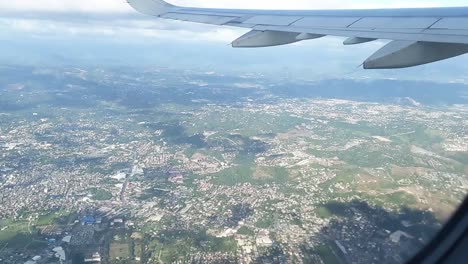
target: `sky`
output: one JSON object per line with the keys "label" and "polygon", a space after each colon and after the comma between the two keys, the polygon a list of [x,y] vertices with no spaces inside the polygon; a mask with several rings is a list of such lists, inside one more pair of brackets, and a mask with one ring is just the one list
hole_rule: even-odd
{"label": "sky", "polygon": [[[156,19],[137,13],[123,0],[17,0],[13,1],[0,1],[0,63],[41,65],[54,66],[80,64],[92,66],[120,65],[150,67],[196,68],[209,71],[226,71],[239,72],[254,71],[267,74],[277,74],[286,71],[291,72],[299,78],[309,79],[350,77],[367,78],[392,78],[437,79],[445,81],[468,81],[468,67],[465,62],[466,56],[413,69],[393,71],[364,71],[357,68],[364,60],[383,45],[382,41],[350,47],[342,47],[342,38],[332,37],[285,46],[260,49],[234,49],[229,46],[230,42],[246,32],[246,30],[227,27],[222,27]],[[171,0],[172,4],[201,7],[279,9],[331,9],[427,7],[451,6],[463,6],[466,0],[381,0],[377,1],[363,0],[223,0]]]}

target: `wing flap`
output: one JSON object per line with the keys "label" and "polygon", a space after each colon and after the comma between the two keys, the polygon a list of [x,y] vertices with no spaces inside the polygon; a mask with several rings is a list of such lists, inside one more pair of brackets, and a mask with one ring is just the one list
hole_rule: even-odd
{"label": "wing flap", "polygon": [[441,19],[436,17],[365,17],[349,26],[352,28],[362,28],[377,29],[390,28],[413,29],[423,29],[431,27],[435,23]]}
{"label": "wing flap", "polygon": [[159,17],[170,19],[185,21],[189,21],[199,23],[218,25],[223,25],[237,18],[238,17],[231,16],[209,15],[205,15],[193,14],[183,13],[171,12],[162,15]]}
{"label": "wing flap", "polygon": [[361,19],[361,17],[323,17],[318,16],[314,17],[304,17],[301,19],[292,24],[292,26],[303,27],[319,27],[340,28],[345,28],[351,25],[357,21]]}
{"label": "wing flap", "polygon": [[302,19],[302,17],[294,16],[275,16],[257,15],[259,16],[254,16],[244,21],[243,23],[249,24],[260,25],[264,25],[283,26],[287,26],[292,24],[300,19]]}
{"label": "wing flap", "polygon": [[341,28],[309,28],[285,26],[254,26],[253,30],[267,30],[287,32],[308,33],[322,35],[326,35],[348,37],[370,38],[375,39],[403,40],[414,41],[438,42],[443,43],[453,43],[468,44],[468,35],[446,34],[446,32],[440,33],[432,32],[426,32],[426,30],[410,30],[406,29],[380,30],[373,30]]}

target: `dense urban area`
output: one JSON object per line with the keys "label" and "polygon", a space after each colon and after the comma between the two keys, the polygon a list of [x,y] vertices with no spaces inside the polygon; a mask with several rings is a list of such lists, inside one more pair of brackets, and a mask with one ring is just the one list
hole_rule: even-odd
{"label": "dense urban area", "polygon": [[403,263],[425,245],[454,211],[468,191],[468,89],[466,85],[387,80],[349,80],[293,81],[284,76],[274,80],[254,73],[234,76],[191,70],[158,69],[42,68],[16,66],[1,66],[0,72],[0,263],[56,263]]}

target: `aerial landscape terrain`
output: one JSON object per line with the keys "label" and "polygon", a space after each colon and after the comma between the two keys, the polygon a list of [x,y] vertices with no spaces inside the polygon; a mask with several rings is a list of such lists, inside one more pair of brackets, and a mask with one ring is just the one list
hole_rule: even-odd
{"label": "aerial landscape terrain", "polygon": [[383,79],[336,79],[311,81],[291,80],[285,75],[275,79],[254,73],[231,75],[215,72],[164,68],[84,67],[42,67],[2,65],[0,71],[0,263],[351,263],[404,263],[431,239],[455,210],[468,192],[468,85],[461,83],[445,83]]}

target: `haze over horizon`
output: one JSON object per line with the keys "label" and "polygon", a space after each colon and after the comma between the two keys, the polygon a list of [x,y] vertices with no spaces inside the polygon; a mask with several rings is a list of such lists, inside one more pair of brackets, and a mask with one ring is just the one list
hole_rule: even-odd
{"label": "haze over horizon", "polygon": [[[247,30],[225,27],[216,27],[198,24],[160,20],[137,13],[124,0],[78,1],[49,0],[43,1],[20,0],[0,3],[0,49],[0,64],[22,64],[38,66],[58,66],[65,65],[100,66],[165,67],[239,73],[253,71],[273,76],[286,70],[294,74],[294,77],[308,79],[341,78],[387,78],[446,81],[467,83],[468,79],[466,73],[468,69],[464,56],[433,64],[410,69],[394,71],[365,71],[357,68],[367,57],[385,43],[381,41],[346,48],[341,44],[342,38],[332,37],[285,46],[261,49],[233,49],[228,44]],[[447,6],[445,1],[370,1],[366,0],[350,1],[335,0],[326,2],[297,0],[293,1],[227,1],[196,1],[178,0],[170,3],[189,6],[237,8],[302,9],[427,7]],[[450,6],[462,6],[465,1],[451,1]]]}

